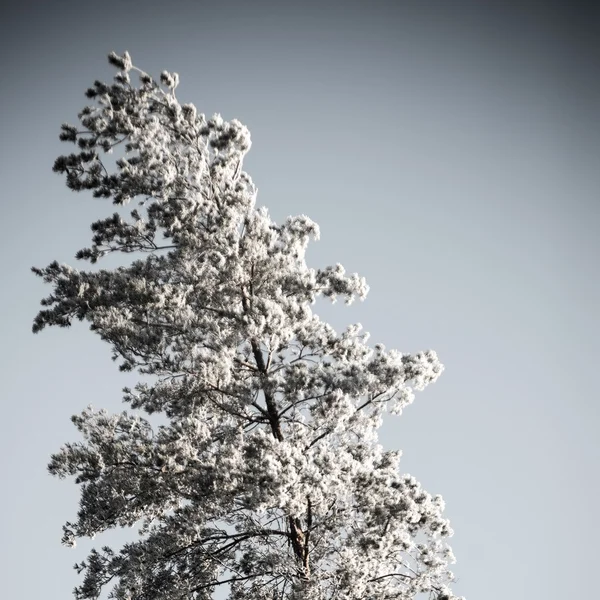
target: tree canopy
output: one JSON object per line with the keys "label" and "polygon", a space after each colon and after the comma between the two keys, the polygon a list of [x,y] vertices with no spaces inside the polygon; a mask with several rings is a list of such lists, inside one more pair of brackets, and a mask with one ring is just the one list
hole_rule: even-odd
{"label": "tree canopy", "polygon": [[[75,152],[57,158],[54,167],[72,191],[90,190],[95,197],[112,199],[117,212],[92,224],[92,243],[75,256],[94,265],[83,271],[56,262],[33,271],[53,287],[34,322],[33,331],[84,320],[110,347],[121,369],[142,375],[133,389],[124,388],[124,400],[131,409],[116,415],[90,407],[72,418],[82,440],[67,444],[50,459],[49,471],[59,477],[73,476],[81,491],[78,517],[64,526],[64,544],[114,528],[139,525],[139,537],[122,547],[94,549],[76,568],[83,578],[75,593],[76,600],[95,600],[106,589],[118,600],[208,600],[221,588],[231,600],[303,599],[308,600],[404,600],[427,594],[436,599],[450,599],[452,551],[445,540],[453,533],[443,514],[443,499],[426,492],[414,478],[399,471],[400,452],[383,450],[376,437],[384,412],[400,413],[418,391],[437,379],[443,368],[434,351],[406,354],[377,345],[369,346],[359,324],[338,333],[311,309],[318,296],[350,302],[367,294],[366,280],[338,265],[311,269],[304,260],[307,243],[319,235],[318,225],[302,214],[277,225],[256,202],[257,189],[241,164],[251,145],[249,131],[237,120],[225,121],[218,115],[209,118],[176,98],[178,74],[163,72],[158,81],[132,65],[129,55],[110,54],[109,60],[118,70],[112,84],[96,81],[86,94],[93,102],[79,113],[80,126],[62,125],[61,139],[76,146]],[[132,253],[127,265],[103,270],[94,264],[113,253]],[[152,423],[154,413],[163,414],[166,425]],[[122,207],[134,199],[139,207],[127,213]]]}

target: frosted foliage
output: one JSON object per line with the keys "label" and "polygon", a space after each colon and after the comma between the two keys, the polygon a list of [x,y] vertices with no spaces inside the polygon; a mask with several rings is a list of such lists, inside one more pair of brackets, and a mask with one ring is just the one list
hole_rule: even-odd
{"label": "frosted foliage", "polygon": [[[65,545],[112,528],[138,525],[141,535],[122,547],[93,550],[76,568],[83,576],[74,597],[91,600],[107,590],[117,600],[171,600],[212,598],[218,588],[227,591],[230,599],[380,600],[425,597],[449,600],[453,556],[445,541],[451,534],[440,497],[428,494],[412,477],[399,474],[400,453],[383,451],[376,435],[385,411],[399,412],[413,400],[413,392],[436,380],[443,369],[434,351],[407,354],[369,346],[359,324],[338,333],[311,311],[318,295],[349,302],[367,295],[365,280],[337,265],[314,270],[304,262],[308,239],[318,237],[318,226],[306,216],[291,217],[278,226],[263,208],[255,208],[256,188],[241,166],[250,145],[249,132],[241,123],[203,115],[191,104],[180,104],[175,94],[179,76],[163,71],[158,81],[133,66],[129,55],[108,57],[118,71],[113,84],[95,83],[87,94],[94,104],[81,110],[79,127],[64,124],[60,138],[75,145],[75,152],[57,159],[54,167],[72,190],[88,190],[121,206],[134,199],[140,206],[92,223],[92,244],[76,253],[79,259],[93,263],[112,253],[133,253],[132,260],[117,268],[80,270],[56,263],[34,271],[53,287],[32,327],[36,333],[48,325],[69,326],[74,319],[83,320],[108,344],[121,369],[144,375],[133,389],[123,389],[129,410],[115,416],[89,408],[73,418],[81,441],[67,444],[50,459],[49,472],[59,477],[73,476],[82,493],[77,518],[64,526]],[[148,414],[163,413],[166,425],[154,426]],[[116,151],[110,170],[105,155]]]}

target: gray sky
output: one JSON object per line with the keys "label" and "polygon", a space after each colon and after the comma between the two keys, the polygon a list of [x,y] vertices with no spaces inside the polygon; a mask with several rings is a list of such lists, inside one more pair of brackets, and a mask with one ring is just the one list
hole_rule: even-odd
{"label": "gray sky", "polygon": [[55,481],[44,473],[49,454],[76,437],[68,417],[89,404],[120,411],[120,389],[135,379],[117,372],[107,347],[84,327],[29,333],[40,298],[49,292],[28,270],[56,260],[73,264],[75,251],[89,242],[89,222],[112,211],[110,203],[70,192],[50,169],[55,157],[69,149],[57,140],[61,122],[74,122],[92,80],[113,77],[105,54],[129,50],[136,65],[156,75],[164,69],[180,73],[179,99],[194,102],[201,112],[239,119],[252,131],[253,147],[244,165],[259,187],[259,204],[268,206],[275,219],[304,212],[321,225],[321,239],[307,255],[313,267],[338,262],[366,277],[372,289],[366,302],[352,307],[322,305],[321,313],[337,327],[360,321],[373,340],[406,352],[435,348],[447,372],[399,418],[390,417],[381,431],[385,446],[403,448],[403,469],[417,477],[431,493],[443,494],[454,530],[456,591],[471,600],[592,598],[595,591],[599,443],[597,391],[599,283],[597,277],[600,167],[598,9],[583,2],[323,2],[173,2],[164,2],[19,2],[3,16],[2,35],[2,255],[7,266],[0,298],[3,405],[0,437],[4,493],[0,494],[2,595],[12,600],[68,598],[77,578],[71,567],[93,543],[69,551],[59,545],[62,522],[74,516],[78,496],[74,483]]}

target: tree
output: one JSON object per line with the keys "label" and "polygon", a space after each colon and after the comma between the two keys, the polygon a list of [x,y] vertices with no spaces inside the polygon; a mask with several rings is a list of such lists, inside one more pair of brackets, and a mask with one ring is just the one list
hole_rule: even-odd
{"label": "tree", "polygon": [[[77,519],[64,525],[64,544],[113,528],[139,525],[140,538],[117,549],[92,550],[87,559],[74,567],[84,576],[74,595],[79,600],[95,600],[107,587],[117,600],[168,600],[212,598],[216,589],[227,589],[231,599],[409,599],[426,592],[433,598],[454,598],[450,590],[452,553],[445,540],[451,533],[441,497],[428,494],[412,476],[399,474],[399,452],[384,451],[376,439],[384,412],[400,413],[413,399],[413,392],[436,380],[443,369],[434,351],[404,354],[376,345],[372,349],[358,324],[339,334],[310,310],[317,297],[363,299],[369,290],[363,278],[347,274],[340,264],[320,269],[308,268],[304,256],[309,237],[318,238],[318,226],[305,216],[291,217],[278,226],[263,208],[255,208],[256,189],[241,163],[251,144],[248,130],[237,120],[226,122],[218,114],[207,120],[192,104],[179,104],[175,94],[179,75],[163,72],[158,82],[132,65],[129,55],[110,54],[109,62],[119,69],[112,84],[96,81],[86,94],[95,103],[79,113],[80,127],[62,125],[61,139],[76,144],[77,152],[57,158],[54,167],[72,191],[88,190],[120,207],[137,198],[140,208],[94,222],[92,244],[75,255],[93,264],[111,253],[136,253],[135,260],[117,268],[80,270],[55,262],[33,271],[54,287],[34,321],[34,333],[50,325],[68,327],[75,319],[89,321],[91,329],[110,345],[122,371],[136,371],[143,377],[133,389],[124,388],[124,400],[132,410],[113,415],[89,408],[72,419],[83,438],[53,454],[48,471],[59,477],[74,476],[82,491]],[[111,170],[104,155],[123,149]],[[156,412],[167,418],[161,426],[151,421]],[[139,85],[132,85],[130,74],[139,75]]]}

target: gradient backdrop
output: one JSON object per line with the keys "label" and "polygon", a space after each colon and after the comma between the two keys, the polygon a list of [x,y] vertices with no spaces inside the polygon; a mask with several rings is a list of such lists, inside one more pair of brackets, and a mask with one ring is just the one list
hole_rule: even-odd
{"label": "gradient backdrop", "polygon": [[[66,600],[78,578],[71,567],[93,543],[70,550],[60,547],[61,523],[76,513],[76,485],[51,479],[44,470],[50,453],[76,436],[68,418],[89,404],[120,411],[120,389],[134,380],[111,364],[108,347],[82,326],[32,335],[29,330],[41,297],[50,291],[28,269],[57,260],[73,264],[75,251],[89,242],[89,222],[112,211],[110,203],[68,191],[50,168],[56,155],[70,150],[58,141],[59,126],[87,104],[83,93],[95,78],[110,79],[114,72],[104,58],[110,50],[130,52],[135,64],[156,75],[163,69],[180,73],[179,99],[194,102],[201,112],[239,118],[252,131],[253,147],[244,165],[259,187],[259,204],[268,206],[275,219],[304,212],[321,225],[322,239],[310,248],[309,261],[314,267],[338,261],[365,276],[372,289],[366,302],[352,307],[319,305],[317,309],[337,327],[360,321],[375,341],[406,351],[434,348],[447,366],[443,377],[398,418],[390,417],[381,431],[384,446],[404,449],[403,468],[418,478],[430,492],[443,494],[454,529],[456,591],[471,600],[589,599],[597,597],[598,481],[598,286],[600,170],[598,4],[578,2],[351,1],[325,2],[118,2],[22,1],[2,13],[2,138],[1,151],[3,272],[0,298],[2,383],[0,533],[1,596],[9,600]],[[106,540],[124,540],[122,533],[108,535]]]}

